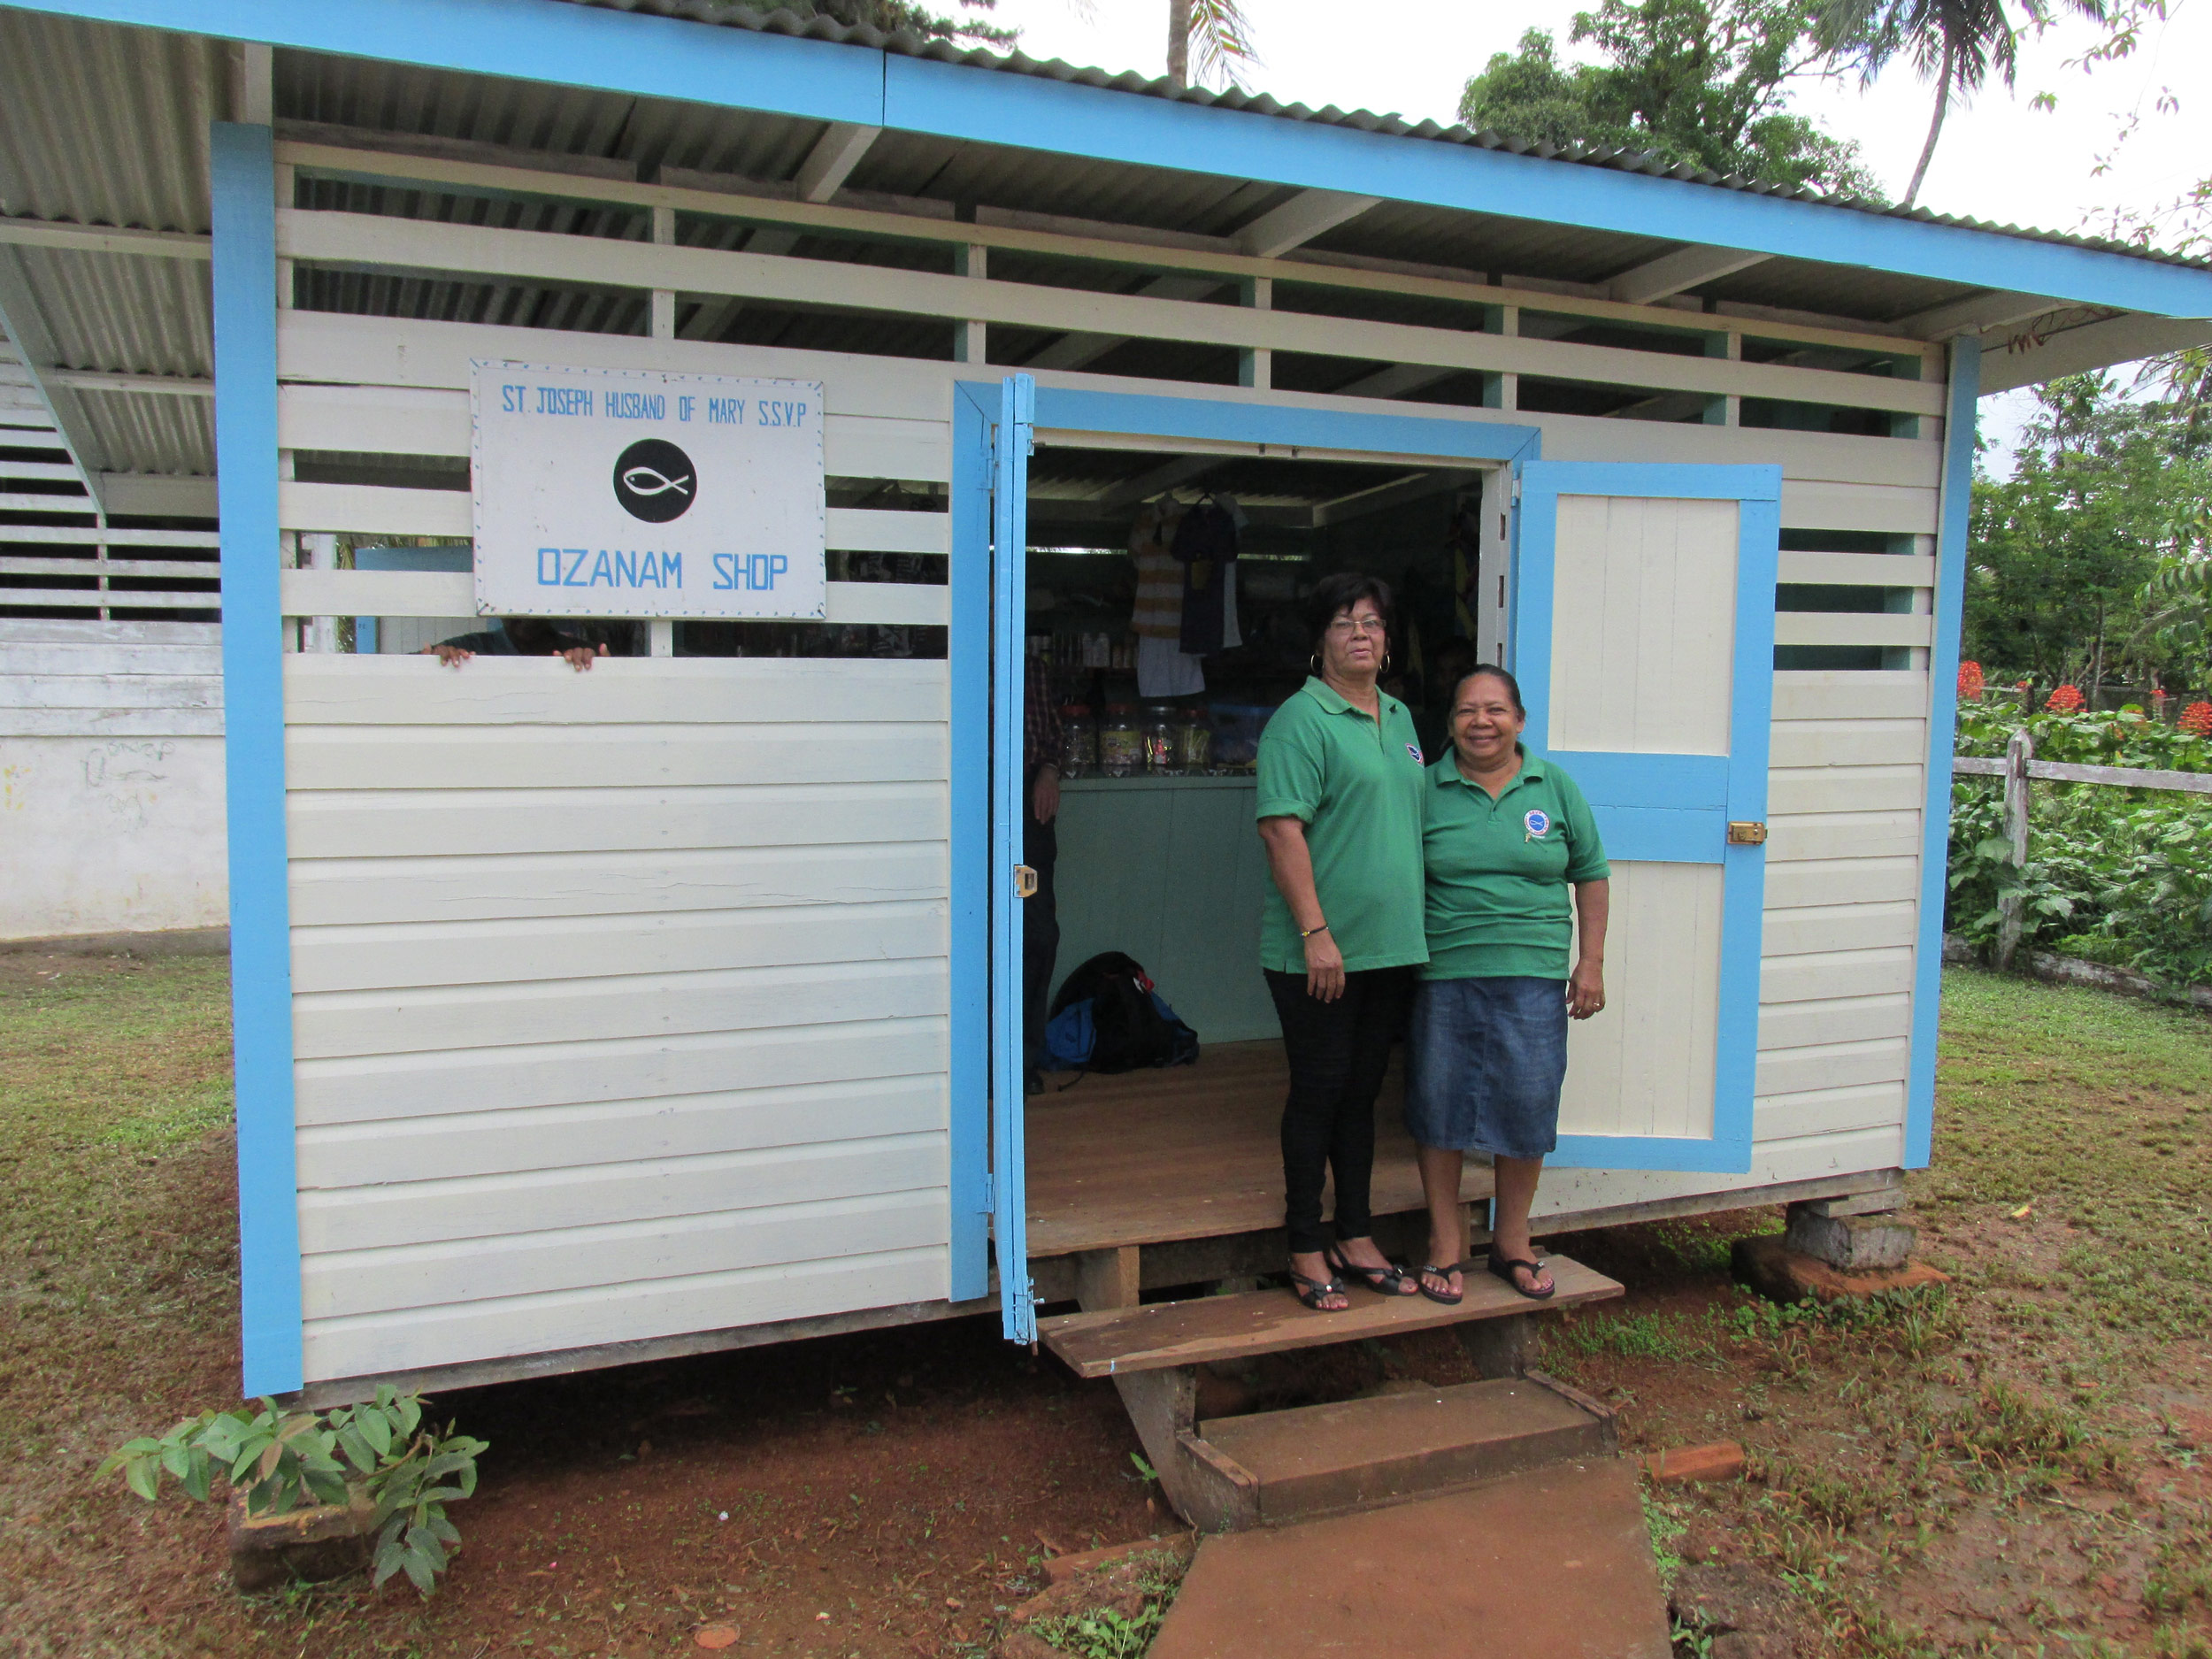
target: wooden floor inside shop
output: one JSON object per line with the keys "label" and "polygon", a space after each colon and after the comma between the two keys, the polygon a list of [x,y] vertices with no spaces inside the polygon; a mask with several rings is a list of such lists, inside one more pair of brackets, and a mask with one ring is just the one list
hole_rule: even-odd
{"label": "wooden floor inside shop", "polygon": [[[1259,1232],[1282,1226],[1284,1198],[1279,1131],[1288,1072],[1279,1040],[1209,1045],[1195,1065],[1108,1076],[1047,1073],[1047,1092],[1028,1098],[1026,1118],[1027,1250],[1033,1258]],[[1402,1125],[1402,1056],[1395,1059],[1377,1105],[1377,1151],[1371,1208],[1378,1217],[1421,1210],[1424,1200],[1413,1144]],[[1493,1191],[1490,1168],[1471,1160],[1463,1182],[1463,1200],[1486,1199]]]}

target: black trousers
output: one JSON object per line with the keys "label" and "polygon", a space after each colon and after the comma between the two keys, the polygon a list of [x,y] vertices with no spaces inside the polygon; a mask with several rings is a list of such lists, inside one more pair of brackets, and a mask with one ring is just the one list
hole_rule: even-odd
{"label": "black trousers", "polygon": [[1035,822],[1032,803],[1035,773],[1033,770],[1025,780],[1023,862],[1037,872],[1037,892],[1023,902],[1024,1052],[1025,1067],[1035,1071],[1043,1064],[1048,1005],[1059,939],[1054,886],[1057,837],[1054,825]]}
{"label": "black trousers", "polygon": [[1334,1174],[1334,1234],[1339,1240],[1366,1237],[1371,1230],[1371,1187],[1375,1143],[1374,1109],[1387,1068],[1392,1045],[1403,1029],[1411,995],[1412,969],[1393,968],[1348,973],[1343,995],[1333,1002],[1321,1002],[1308,993],[1305,974],[1264,971],[1282,1028],[1291,1079],[1281,1127],[1289,1248],[1294,1253],[1321,1251],[1330,1242],[1320,1216],[1325,1172]]}

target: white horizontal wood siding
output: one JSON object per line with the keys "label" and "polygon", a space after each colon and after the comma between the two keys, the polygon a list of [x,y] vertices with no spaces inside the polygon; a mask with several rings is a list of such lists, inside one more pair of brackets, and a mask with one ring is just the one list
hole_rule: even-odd
{"label": "white horizontal wood siding", "polygon": [[936,1299],[948,1294],[947,676],[944,662],[608,658],[581,675],[552,660],[480,658],[456,672],[423,658],[296,655],[286,660],[299,1180],[308,1379],[322,1380]]}
{"label": "white horizontal wood siding", "polygon": [[[328,1379],[926,1300],[946,1289],[945,664],[613,659],[580,677],[556,664],[476,662],[457,674],[419,660],[296,657],[287,665],[302,1204],[310,1377]],[[1813,403],[1837,400],[1918,417],[1921,437],[1892,438],[1462,409],[1041,371],[1047,385],[1540,426],[1547,458],[1778,465],[1784,528],[1915,537],[1912,554],[1786,552],[1783,581],[1909,589],[1909,611],[1784,616],[1784,642],[1926,648],[1940,460],[1939,385],[797,260],[294,213],[283,230],[293,256],[370,265],[465,259],[474,270],[819,303],[1064,329]],[[1924,672],[1778,675],[1755,1170],[1744,1177],[1555,1171],[1539,1196],[1544,1213],[1893,1166],[1901,1155],[1928,687]],[[472,357],[822,380],[830,474],[941,485],[950,480],[953,383],[1001,375],[996,366],[285,310],[280,316],[280,442],[287,450],[466,457]],[[280,499],[288,531],[466,534],[465,493],[291,481]],[[445,616],[467,580],[439,573],[288,571],[288,613]],[[857,551],[947,551],[941,514],[833,514],[832,545]],[[941,622],[946,589],[884,584],[830,601],[843,618]]]}

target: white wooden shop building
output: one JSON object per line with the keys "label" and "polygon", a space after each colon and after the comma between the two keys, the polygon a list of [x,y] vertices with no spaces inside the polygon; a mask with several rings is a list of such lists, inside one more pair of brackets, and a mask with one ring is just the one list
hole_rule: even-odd
{"label": "white wooden shop building", "polygon": [[[1829,203],[1606,154],[1532,154],[1471,133],[1165,86],[694,3],[549,0],[60,0],[0,8],[0,100],[12,132],[71,135],[0,157],[1,236],[50,311],[101,296],[103,361],[48,362],[47,374],[154,373],[130,359],[213,321],[214,445],[196,465],[219,476],[247,1391],[353,1396],[384,1377],[447,1385],[1002,1308],[1010,1336],[1031,1334],[1036,1302],[1277,1266],[1271,1128],[1208,1104],[1207,1069],[1165,1079],[1144,1136],[1084,1126],[1081,1088],[1024,1110],[1015,1028],[1018,687],[1033,548],[1069,547],[1168,480],[1235,475],[1269,533],[1387,550],[1408,503],[1456,502],[1471,525],[1463,624],[1531,692],[1531,742],[1561,757],[1598,803],[1616,867],[1610,1009],[1576,1033],[1563,1150],[1539,1197],[1546,1228],[1880,1188],[1929,1159],[1954,684],[1977,395],[2212,337],[2212,270],[2087,240]],[[829,583],[819,621],[713,628],[634,594],[643,650],[577,673],[556,660],[347,652],[327,618],[472,618],[466,569],[343,568],[351,548],[471,539],[472,363],[764,379],[818,388]],[[1070,792],[1068,839],[1099,813],[1220,851],[1206,916],[1137,915],[1199,1004],[1257,989],[1248,784]],[[828,630],[905,629],[906,657],[812,655]],[[180,296],[150,280],[184,268],[144,233],[211,251]],[[195,188],[157,201],[145,158],[187,165]],[[1064,907],[1084,872],[1064,849]]]}

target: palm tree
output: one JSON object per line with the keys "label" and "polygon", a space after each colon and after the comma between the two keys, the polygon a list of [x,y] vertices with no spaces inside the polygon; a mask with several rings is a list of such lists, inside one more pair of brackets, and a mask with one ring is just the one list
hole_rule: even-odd
{"label": "palm tree", "polygon": [[1199,77],[1202,81],[1218,73],[1226,81],[1236,81],[1238,72],[1258,63],[1250,27],[1239,0],[1168,0],[1167,78],[1174,87],[1189,85],[1191,49],[1196,44]]}
{"label": "palm tree", "polygon": [[[2025,20],[2016,29],[2002,0],[1825,0],[1816,24],[1817,37],[1832,58],[1857,60],[1863,83],[1871,81],[1900,52],[1908,55],[1920,79],[1937,81],[1936,102],[1927,137],[1901,206],[1910,208],[1927,173],[1953,94],[1970,95],[1982,88],[1993,66],[2008,89],[2015,84],[2018,35],[2027,27],[2045,27],[2055,19],[2054,0],[2020,0]],[[2106,19],[2106,0],[2056,0],[2063,9],[2099,22]]]}

